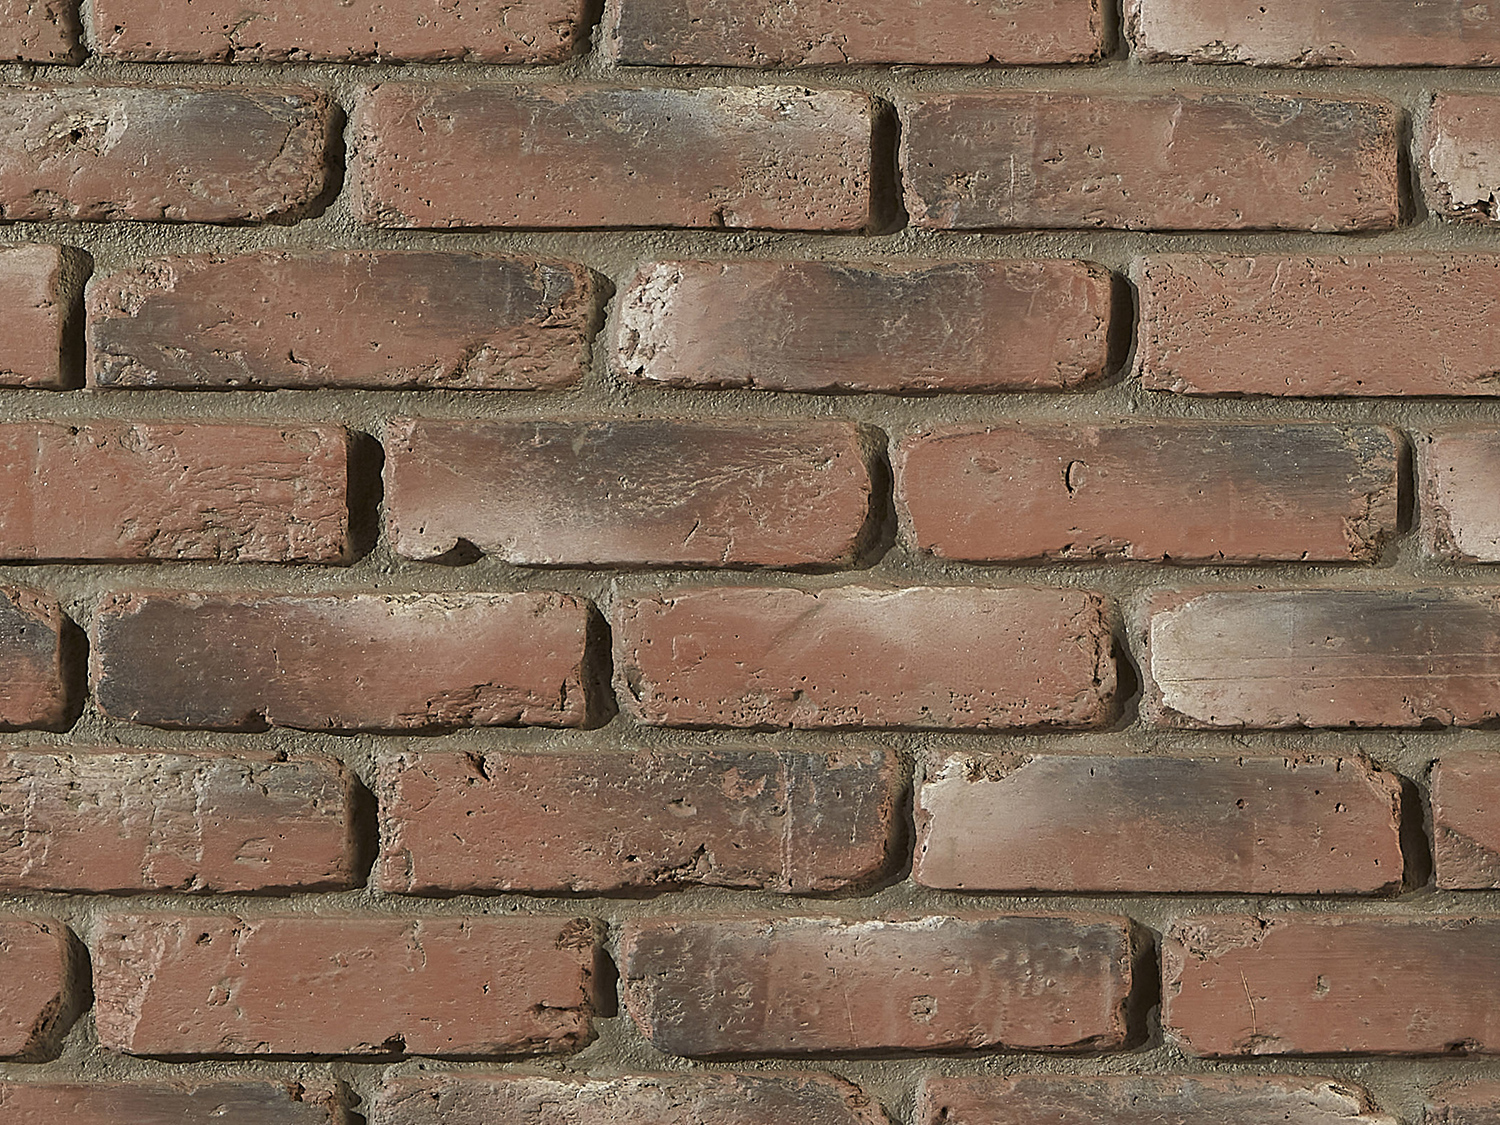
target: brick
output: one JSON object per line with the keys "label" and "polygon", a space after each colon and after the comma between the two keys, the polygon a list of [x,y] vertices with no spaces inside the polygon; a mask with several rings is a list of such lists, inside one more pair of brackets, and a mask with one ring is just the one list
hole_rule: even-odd
{"label": "brick", "polygon": [[1435,97],[1422,141],[1421,172],[1429,206],[1442,217],[1462,221],[1490,222],[1500,218],[1496,195],[1500,190],[1500,131],[1496,125],[1496,115],[1500,110],[1500,98],[1484,95],[1440,94]]}
{"label": "brick", "polygon": [[767,423],[727,420],[463,421],[403,419],[387,426],[386,509],[395,551],[408,558],[435,559],[465,544],[517,565],[831,566],[853,562],[869,540],[874,440],[852,422],[813,420]]}
{"label": "brick", "polygon": [[1482,751],[1447,753],[1435,764],[1431,777],[1432,818],[1434,841],[1433,859],[1437,886],[1442,889],[1500,889],[1500,762],[1490,753]]}
{"label": "brick", "polygon": [[613,366],[623,375],[641,383],[698,389],[727,387],[783,391],[965,392],[1074,389],[1101,377],[1111,367],[1111,331],[1116,315],[1111,274],[1101,267],[1078,261],[923,262],[919,263],[723,261],[652,262],[639,273],[621,300]]}
{"label": "brick", "polygon": [[82,290],[89,266],[88,256],[79,251],[52,245],[31,244],[0,248],[0,315],[8,329],[0,338],[0,385],[57,389],[68,389],[78,380],[78,359],[74,339]]}
{"label": "brick", "polygon": [[0,558],[20,560],[67,559],[128,561],[177,560],[344,563],[350,560],[349,438],[341,426],[99,422],[75,424],[32,422],[0,425]]}
{"label": "brick", "polygon": [[761,68],[851,64],[982,64],[993,62],[1021,65],[1089,62],[1098,59],[1104,50],[1104,20],[1099,0],[1031,0],[1005,5],[978,5],[959,0],[865,0],[852,4],[794,6],[761,0],[613,0],[604,17],[608,51],[617,62],[644,65],[700,65]]}
{"label": "brick", "polygon": [[84,56],[79,41],[78,0],[0,0],[0,62],[18,61],[61,64],[79,62]]}
{"label": "brick", "polygon": [[275,890],[339,890],[357,884],[353,780],[336,760],[318,754],[281,760],[262,756],[213,757],[191,754],[121,752],[116,750],[56,751],[39,748],[6,752],[0,761],[0,890],[90,893],[178,891],[242,893]]}
{"label": "brick", "polygon": [[1232,914],[1180,919],[1170,926],[1164,940],[1162,1022],[1170,1040],[1189,1054],[1210,1057],[1359,1053],[1393,1055],[1495,1053],[1499,1047],[1491,999],[1500,983],[1500,920],[1469,915],[1408,917],[1316,916],[1265,918]]}
{"label": "brick", "polygon": [[693,89],[627,89],[516,86],[505,89],[385,83],[366,90],[354,115],[354,209],[360,221],[393,228],[560,227],[674,227],[857,231],[871,223],[874,105],[866,94],[772,86]]}
{"label": "brick", "polygon": [[1500,1116],[1500,1083],[1480,1080],[1458,1080],[1445,1083],[1433,1090],[1427,1097],[1423,1121],[1425,1125],[1492,1125]]}
{"label": "brick", "polygon": [[583,373],[600,295],[591,272],[576,264],[490,254],[358,251],[297,252],[274,250],[234,256],[190,255],[153,259],[94,283],[89,296],[90,382],[96,386],[194,388],[411,387],[466,390],[559,388],[577,383]]}
{"label": "brick", "polygon": [[913,96],[902,107],[901,163],[908,210],[913,226],[938,229],[1105,228],[1169,230],[1274,229],[1333,231],[1394,228],[1400,218],[1398,160],[1400,113],[1392,104],[1372,98],[1335,99],[1294,95],[1216,91],[1122,96],[1069,93],[994,92]]}
{"label": "brick", "polygon": [[1056,589],[955,587],[794,589],[731,587],[716,589],[687,589],[625,602],[615,613],[616,683],[621,700],[642,723],[672,727],[978,729],[1097,726],[1113,717],[1116,674],[1102,598],[1089,592]]}
{"label": "brick", "polygon": [[1188,592],[1158,600],[1150,617],[1144,715],[1156,725],[1204,728],[1377,727],[1405,728],[1482,725],[1500,716],[1500,695],[1495,688],[1496,669],[1500,667],[1500,603],[1492,592],[1457,590],[1342,590],[1267,591],[1215,590]]}
{"label": "brick", "polygon": [[1054,1076],[1026,1075],[1010,1078],[968,1077],[928,1077],[919,1091],[916,1125],[1129,1125],[1262,1125],[1271,1120],[1296,1125],[1397,1125],[1395,1119],[1376,1112],[1366,1091],[1342,1080],[1280,1076]]}
{"label": "brick", "polygon": [[905,921],[845,921],[833,918],[768,918],[701,921],[657,918],[627,922],[620,949],[624,1006],[655,1047],[670,1054],[703,1057],[749,1054],[798,1055],[848,1051],[1004,1049],[1047,1051],[1111,1050],[1132,1040],[1128,1012],[1136,941],[1129,920],[1105,915],[941,915]]}
{"label": "brick", "polygon": [[563,594],[529,592],[510,594],[332,594],[317,596],[173,593],[120,593],[106,597],[97,615],[91,657],[97,704],[109,716],[157,726],[240,731],[286,726],[311,730],[428,730],[464,726],[524,725],[579,726],[590,717],[586,642],[591,607],[579,599]]}
{"label": "brick", "polygon": [[200,1083],[185,1081],[142,1083],[103,1080],[84,1085],[45,1082],[0,1084],[0,1114],[8,1125],[52,1125],[63,1120],[79,1125],[167,1125],[174,1122],[210,1121],[215,1125],[342,1125],[346,1119],[333,1088],[304,1087],[303,1083],[248,1080]]}
{"label": "brick", "polygon": [[1037,755],[1012,766],[993,756],[954,754],[935,763],[917,798],[918,837],[914,878],[920,885],[966,891],[1048,891],[1078,893],[1372,894],[1400,889],[1402,883],[1401,784],[1397,777],[1356,759],[1272,757],[1192,758]]}
{"label": "brick", "polygon": [[623,1076],[591,1081],[532,1076],[506,1076],[465,1073],[398,1078],[387,1082],[375,1098],[370,1125],[494,1125],[548,1125],[557,1120],[573,1125],[657,1125],[679,1120],[699,1125],[786,1125],[789,1121],[815,1125],[886,1125],[887,1119],[857,1087],[837,1078],[819,1074],[706,1073]]}
{"label": "brick", "polygon": [[79,968],[76,941],[65,926],[54,919],[11,916],[0,917],[0,966],[5,969],[0,987],[0,1058],[33,1061],[54,1056],[85,999],[79,985]]}
{"label": "brick", "polygon": [[431,62],[451,60],[479,63],[559,64],[573,55],[587,34],[581,0],[532,0],[519,4],[502,0],[473,0],[416,7],[384,0],[354,0],[311,8],[288,0],[94,0],[92,25],[96,52],[107,58],[132,61],[263,62],[322,60],[341,62],[384,61]]}
{"label": "brick", "polygon": [[1180,562],[1371,561],[1398,526],[1399,437],[1387,428],[1320,425],[1212,425],[1132,421],[1102,425],[1025,423],[975,428],[971,425],[927,431],[903,441],[895,459],[899,503],[909,515],[913,545],[943,558],[987,562],[1039,559],[1142,559]]}
{"label": "brick", "polygon": [[1424,550],[1429,556],[1453,562],[1480,563],[1500,562],[1500,498],[1495,495],[1494,482],[1500,475],[1500,430],[1489,428],[1449,429],[1417,437],[1418,475],[1421,514],[1420,525]]}
{"label": "brick", "polygon": [[228,223],[295,217],[311,208],[329,182],[325,156],[330,140],[332,105],[327,95],[308,86],[229,89],[98,85],[83,87],[12,86],[0,90],[0,221],[120,220]]}
{"label": "brick", "polygon": [[845,749],[821,752],[746,750],[575,751],[552,754],[405,752],[385,757],[379,770],[382,846],[375,877],[381,890],[398,893],[605,892],[686,884],[752,888],[792,893],[831,892],[867,884],[889,869],[905,787],[905,771],[894,751]]}
{"label": "brick", "polygon": [[94,958],[95,1013],[100,1041],[105,1049],[150,1056],[338,1055],[392,1057],[406,1054],[445,1057],[556,1053],[577,1049],[589,1041],[595,943],[591,922],[553,917],[238,917],[222,914],[112,915],[102,921]]}
{"label": "brick", "polygon": [[74,683],[69,638],[73,626],[55,599],[31,590],[0,583],[0,731],[30,728],[59,729],[69,725]]}

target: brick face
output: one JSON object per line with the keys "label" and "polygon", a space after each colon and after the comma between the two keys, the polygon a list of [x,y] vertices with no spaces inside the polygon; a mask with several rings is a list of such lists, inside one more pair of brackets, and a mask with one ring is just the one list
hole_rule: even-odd
{"label": "brick face", "polygon": [[79,1125],[115,1125],[127,1121],[147,1125],[177,1121],[211,1121],[216,1125],[345,1125],[338,1093],[332,1088],[308,1088],[297,1082],[234,1081],[230,1082],[163,1083],[101,1082],[86,1085],[51,1082],[8,1082],[0,1085],[0,1110],[13,1125],[40,1125],[67,1120]]}
{"label": "brick face", "polygon": [[0,730],[35,728],[51,729],[64,725],[69,717],[74,693],[68,634],[72,626],[56,600],[40,592],[22,587],[0,585]]}
{"label": "brick face", "polygon": [[75,0],[3,0],[0,4],[0,62],[20,61],[43,63],[69,63],[81,61],[82,53],[79,42],[79,21]]}
{"label": "brick face", "polygon": [[1489,889],[1500,887],[1500,765],[1484,750],[1447,754],[1434,765],[1431,778],[1435,881],[1441,889]]}
{"label": "brick face", "polygon": [[1440,431],[1420,436],[1417,440],[1422,539],[1425,551],[1432,557],[1455,562],[1482,563],[1500,562],[1500,498],[1492,486],[1500,467],[1500,430],[1485,428]]}
{"label": "brick face", "polygon": [[0,964],[5,967],[4,984],[0,986],[0,1059],[35,1061],[55,1054],[62,1037],[75,1019],[82,1001],[76,940],[62,923],[54,919],[8,915],[0,918]]}
{"label": "brick face", "polygon": [[1421,163],[1423,181],[1434,209],[1443,217],[1460,221],[1489,222],[1500,218],[1496,197],[1500,181],[1500,136],[1495,123],[1500,100],[1492,96],[1455,94],[1436,95],[1428,117]]}
{"label": "brick face", "polygon": [[76,381],[77,356],[72,335],[87,265],[80,254],[56,246],[33,244],[0,249],[0,311],[9,329],[0,339],[0,386],[67,388]]}

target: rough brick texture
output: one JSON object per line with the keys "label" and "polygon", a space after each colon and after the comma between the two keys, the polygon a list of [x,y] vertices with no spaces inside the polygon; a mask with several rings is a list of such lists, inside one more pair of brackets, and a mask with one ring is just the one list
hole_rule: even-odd
{"label": "rough brick texture", "polygon": [[1182,562],[1369,561],[1397,527],[1399,439],[1392,431],[1367,426],[1153,424],[1142,422],[1095,425],[1029,423],[943,429],[906,439],[897,457],[898,496],[911,522],[914,545],[944,558],[980,561],[1125,558]]}
{"label": "rough brick texture", "polygon": [[0,248],[0,316],[8,328],[0,337],[0,386],[42,387],[61,390],[75,384],[79,359],[73,336],[87,263],[79,253],[55,246],[35,244]]}
{"label": "rough brick texture", "polygon": [[787,750],[583,751],[549,754],[414,752],[388,757],[380,768],[382,848],[376,876],[381,889],[403,893],[596,892],[690,884],[754,888],[797,893],[839,891],[870,882],[889,867],[905,777],[894,753],[874,749],[807,753]]}
{"label": "rough brick texture", "polygon": [[949,1050],[999,1048],[1041,1051],[1071,1051],[1119,1048],[1129,1041],[1135,938],[1128,920],[1100,915],[966,915],[878,921],[842,921],[832,918],[653,919],[629,923],[621,941],[624,1006],[654,1045],[669,1054],[706,1057],[747,1054],[795,1055],[857,1050]]}
{"label": "rough brick texture", "polygon": [[1375,893],[1400,888],[1403,872],[1400,781],[1357,760],[1234,757],[1212,758],[1036,756],[1011,769],[997,758],[960,754],[935,762],[917,797],[918,840],[914,879],[923,885],[961,890],[1151,893],[1189,892],[1335,894]]}
{"label": "rough brick texture", "polygon": [[1334,99],[1291,95],[1223,91],[1139,96],[1018,92],[923,95],[904,103],[901,160],[907,208],[914,226],[945,229],[1044,228],[1369,230],[1395,227],[1399,216],[1398,113],[1392,104],[1373,98]]}
{"label": "rough brick texture", "polygon": [[99,706],[109,715],[161,727],[237,730],[282,726],[314,730],[403,730],[502,725],[580,726],[588,717],[585,651],[590,609],[577,598],[552,593],[280,596],[122,593],[108,597],[98,612],[91,654],[94,689]]}
{"label": "rough brick texture", "polygon": [[1495,488],[1495,481],[1500,478],[1500,430],[1489,428],[1438,431],[1418,438],[1419,489],[1423,546],[1430,556],[1454,562],[1500,562],[1500,495]]}
{"label": "rough brick texture", "polygon": [[77,1014],[82,998],[74,939],[66,927],[55,919],[9,916],[0,917],[0,964],[5,970],[0,988],[0,1059],[31,1061],[55,1055],[62,1035],[67,1032]]}
{"label": "rough brick texture", "polygon": [[0,730],[31,728],[53,729],[64,725],[69,721],[74,680],[68,632],[74,629],[55,599],[31,589],[0,584]]}
{"label": "rough brick texture", "polygon": [[1459,1080],[1445,1083],[1434,1090],[1428,1097],[1423,1120],[1425,1125],[1489,1125],[1500,1113],[1500,1083],[1480,1080]]}
{"label": "rough brick texture", "polygon": [[80,61],[82,56],[79,41],[79,20],[76,0],[0,0],[0,62],[19,61],[46,63],[67,63]]}
{"label": "rough brick texture", "polygon": [[1435,764],[1431,777],[1432,816],[1434,840],[1433,856],[1437,886],[1444,889],[1500,889],[1500,762],[1486,750],[1448,753]]}
{"label": "rough brick texture", "polygon": [[[354,168],[357,215],[367,223],[399,228],[652,226],[857,231],[871,222],[873,103],[865,94],[769,86],[680,90],[519,86],[502,89],[387,83],[363,93],[353,123],[358,142]],[[665,118],[678,123],[673,131],[654,127]]]}
{"label": "rough brick texture", "polygon": [[1115,314],[1110,274],[1099,267],[1076,261],[935,262],[910,264],[744,261],[653,262],[640,272],[621,301],[613,362],[622,374],[641,383],[686,388],[748,388],[777,391],[963,392],[1073,389],[1102,376],[1110,364],[1110,333]]}
{"label": "rough brick texture", "polygon": [[730,587],[676,592],[626,602],[616,611],[616,685],[621,699],[643,723],[678,727],[990,729],[1033,727],[1089,727],[1111,718],[1116,673],[1102,600],[1093,594],[1068,590],[919,587],[895,590],[848,586],[813,592],[783,588]]}
{"label": "rough brick texture", "polygon": [[1497,195],[1500,191],[1500,128],[1496,127],[1500,98],[1485,95],[1441,94],[1434,99],[1427,124],[1421,172],[1431,207],[1446,218],[1483,222],[1500,219]]}
{"label": "rough brick texture", "polygon": [[536,389],[569,386],[581,377],[599,296],[590,272],[575,264],[496,255],[416,252],[262,252],[237,256],[195,255],[151,260],[95,282],[89,294],[90,382],[109,387],[223,388],[412,387],[451,389]]}
{"label": "rough brick texture", "polygon": [[342,1125],[346,1121],[337,1092],[330,1087],[310,1088],[297,1081],[178,1081],[159,1083],[105,1081],[85,1085],[54,1082],[8,1082],[0,1085],[0,1114],[9,1125],[50,1125],[67,1120],[75,1125],[174,1125],[179,1122],[210,1122],[214,1125]]}
{"label": "rough brick texture", "polygon": [[108,1049],[150,1056],[217,1055],[490,1056],[571,1051],[589,1041],[594,943],[590,922],[563,918],[236,917],[229,915],[119,915],[104,919],[94,947],[95,1012],[100,1042]]}

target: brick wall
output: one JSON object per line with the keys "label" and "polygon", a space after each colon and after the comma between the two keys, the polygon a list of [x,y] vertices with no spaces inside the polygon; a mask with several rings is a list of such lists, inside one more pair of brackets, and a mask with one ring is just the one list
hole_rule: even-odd
{"label": "brick wall", "polygon": [[1480,1124],[1500,1115],[1500,669],[1500,85],[1500,6],[1473,0],[1008,0],[347,0],[0,0],[0,1122],[431,1125],[871,1125]]}

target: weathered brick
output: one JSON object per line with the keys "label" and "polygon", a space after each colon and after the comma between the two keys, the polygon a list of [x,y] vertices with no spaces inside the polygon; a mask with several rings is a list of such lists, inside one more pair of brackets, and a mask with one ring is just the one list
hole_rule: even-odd
{"label": "weathered brick", "polygon": [[529,592],[510,594],[339,594],[296,596],[177,593],[121,593],[106,597],[97,615],[91,656],[97,701],[107,715],[163,727],[235,730],[281,726],[314,730],[399,730],[501,725],[578,726],[589,718],[586,641],[591,607],[569,595]]}
{"label": "weathered brick", "polygon": [[1496,676],[1500,666],[1500,598],[1488,590],[1319,590],[1285,591],[1209,590],[1159,597],[1149,620],[1147,674],[1143,714],[1157,725],[1204,728],[1385,727],[1479,726],[1500,716]]}
{"label": "weathered brick", "polygon": [[75,424],[32,422],[0,425],[0,559],[205,560],[232,562],[348,562],[350,553],[349,438],[336,426],[97,422]]}
{"label": "weathered brick", "polygon": [[335,1091],[331,1088],[308,1087],[297,1081],[256,1081],[248,1079],[222,1082],[179,1081],[144,1083],[103,1080],[84,1085],[49,1082],[9,1082],[0,1084],[0,1116],[9,1125],[53,1125],[65,1121],[78,1125],[163,1125],[180,1122],[211,1122],[215,1125],[341,1125],[346,1119]]}
{"label": "weathered brick", "polygon": [[1051,1051],[1109,1050],[1131,1041],[1129,1005],[1136,948],[1131,923],[1125,918],[1080,914],[936,916],[904,921],[847,921],[834,918],[773,918],[720,920],[652,919],[627,922],[621,944],[623,998],[630,1015],[657,1048],[671,1054],[706,1057],[747,1054],[795,1055],[842,1051],[1004,1049]]}
{"label": "weathered brick", "polygon": [[616,613],[616,680],[620,696],[637,718],[648,724],[681,727],[987,729],[1096,726],[1112,717],[1116,675],[1102,599],[1092,593],[1058,589],[953,587],[796,589],[732,587],[682,590],[624,602]]}
{"label": "weathered brick", "polygon": [[1428,1094],[1423,1121],[1425,1125],[1492,1125],[1500,1116],[1500,1083],[1480,1080],[1459,1080],[1442,1084]]}
{"label": "weathered brick", "polygon": [[386,83],[366,90],[354,115],[354,207],[364,222],[399,228],[550,227],[683,227],[858,231],[871,221],[874,106],[867,94],[770,86],[692,89],[628,89],[516,86],[503,89]]}
{"label": "weathered brick", "polygon": [[862,0],[857,3],[788,5],[769,0],[612,0],[606,12],[605,29],[612,58],[627,64],[768,67],[882,63],[935,64],[983,64],[991,62],[1025,65],[1086,62],[1097,59],[1104,49],[1104,21],[1100,0],[1030,0],[1002,5],[970,3],[966,0]]}
{"label": "weathered brick", "polygon": [[478,63],[560,63],[573,55],[585,35],[582,0],[476,0],[416,6],[384,0],[349,0],[310,7],[290,0],[97,0],[92,4],[95,51],[105,57],[130,61],[273,62],[296,60],[432,62],[451,59]]}
{"label": "weathered brick", "polygon": [[231,1055],[488,1056],[572,1051],[589,1041],[595,941],[589,921],[551,917],[239,917],[223,914],[189,915],[113,915],[103,919],[94,955],[95,1012],[100,1042],[106,1049],[151,1056]]}
{"label": "weathered brick", "polygon": [[922,885],[959,890],[1143,893],[1369,894],[1398,889],[1403,881],[1400,779],[1355,759],[1268,757],[1198,758],[1073,756],[1035,756],[1013,766],[996,757],[955,754],[935,764],[917,799],[918,842],[914,878]]}
{"label": "weathered brick", "polygon": [[1421,530],[1424,548],[1429,556],[1456,562],[1500,562],[1500,495],[1496,492],[1495,481],[1500,478],[1500,430],[1490,428],[1449,429],[1421,436],[1417,439]]}
{"label": "weathered brick", "polygon": [[381,854],[375,873],[381,890],[403,893],[526,891],[593,892],[685,884],[758,888],[792,893],[829,892],[867,883],[888,869],[906,775],[894,752],[874,749],[815,752],[748,750],[576,751],[553,754],[407,752],[389,756],[380,763]]}
{"label": "weathered brick", "polygon": [[1399,111],[1391,104],[1374,98],[1330,98],[1236,91],[1121,96],[1074,93],[993,92],[913,96],[904,102],[901,159],[907,209],[916,227],[952,229],[1045,228],[1366,230],[1394,228],[1399,219]]}
{"label": "weathered brick", "polygon": [[286,759],[129,752],[105,749],[67,752],[38,749],[9,751],[0,757],[0,889],[7,891],[55,891],[104,893],[166,890],[235,892],[341,889],[355,885],[357,857],[351,777],[335,759],[317,755]]}
{"label": "weathered brick", "polygon": [[575,264],[489,254],[357,251],[298,252],[275,250],[235,256],[189,255],[151,260],[93,283],[89,296],[90,381],[97,386],[195,388],[415,387],[453,389],[548,389],[572,385],[582,376],[600,297],[591,272]]}
{"label": "weathered brick", "polygon": [[7,329],[0,337],[0,385],[65,389],[75,384],[79,375],[77,349],[74,340],[78,306],[90,263],[87,254],[53,245],[31,244],[0,248],[0,315]]}
{"label": "weathered brick", "polygon": [[0,89],[0,221],[133,220],[227,223],[293,216],[309,209],[329,182],[325,154],[330,139],[331,103],[327,95],[309,87],[227,89],[98,85],[73,87],[15,86]]}
{"label": "weathered brick", "polygon": [[1262,918],[1234,914],[1183,918],[1170,925],[1164,942],[1162,1023],[1171,1041],[1190,1054],[1213,1057],[1354,1053],[1398,1055],[1493,1053],[1500,1049],[1500,1032],[1492,999],[1500,985],[1500,919],[1468,915],[1407,917],[1317,916]]}
{"label": "weathered brick", "polygon": [[1147,390],[1199,394],[1313,396],[1493,395],[1500,392],[1499,329],[1490,313],[1500,296],[1500,254],[1257,255],[1241,258],[1159,255],[1144,258],[1138,270],[1141,314],[1137,368]]}
{"label": "weathered brick", "polygon": [[887,1125],[887,1118],[853,1085],[829,1075],[756,1073],[675,1073],[659,1075],[624,1076],[592,1081],[532,1076],[449,1074],[394,1079],[384,1085],[371,1110],[371,1125],[496,1125],[551,1125],[564,1120],[570,1125],[652,1125],[680,1121],[704,1125]]}
{"label": "weathered brick", "polygon": [[1500,762],[1491,751],[1470,751],[1445,754],[1433,767],[1431,785],[1435,877],[1439,889],[1490,889],[1500,887]]}
{"label": "weathered brick", "polygon": [[31,728],[58,729],[69,721],[74,685],[66,633],[73,628],[56,600],[32,590],[0,584],[0,730]]}
{"label": "weathered brick", "polygon": [[1366,427],[1131,422],[1102,425],[1026,423],[984,427],[962,426],[921,433],[903,442],[896,458],[898,498],[909,517],[914,545],[944,558],[989,562],[1035,559],[1144,559],[1180,562],[1369,561],[1398,526],[1399,439],[1392,430]]}
{"label": "weathered brick", "polygon": [[1430,207],[1448,219],[1486,222],[1500,219],[1497,196],[1500,192],[1500,129],[1497,125],[1500,97],[1452,93],[1436,95],[1427,122],[1423,153],[1422,179]]}
{"label": "weathered brick", "polygon": [[52,1055],[79,1012],[85,993],[80,987],[76,941],[62,923],[52,919],[9,915],[0,919],[0,965],[4,970],[0,985],[0,1059],[32,1060]]}
{"label": "weathered brick", "polygon": [[1105,269],[1081,261],[856,262],[681,261],[653,263],[642,270],[621,300],[613,365],[627,377],[643,383],[692,388],[732,387],[784,391],[964,392],[1072,389],[1102,376],[1111,365],[1111,329],[1115,317],[1112,278]]}
{"label": "weathered brick", "polygon": [[868,540],[874,440],[852,422],[813,420],[767,423],[726,420],[463,421],[403,419],[387,426],[386,508],[395,550],[408,558],[432,559],[465,544],[518,565],[829,566],[853,561]]}
{"label": "weathered brick", "polygon": [[69,63],[81,61],[83,54],[79,41],[78,0],[0,0],[0,62],[17,61],[47,63]]}

